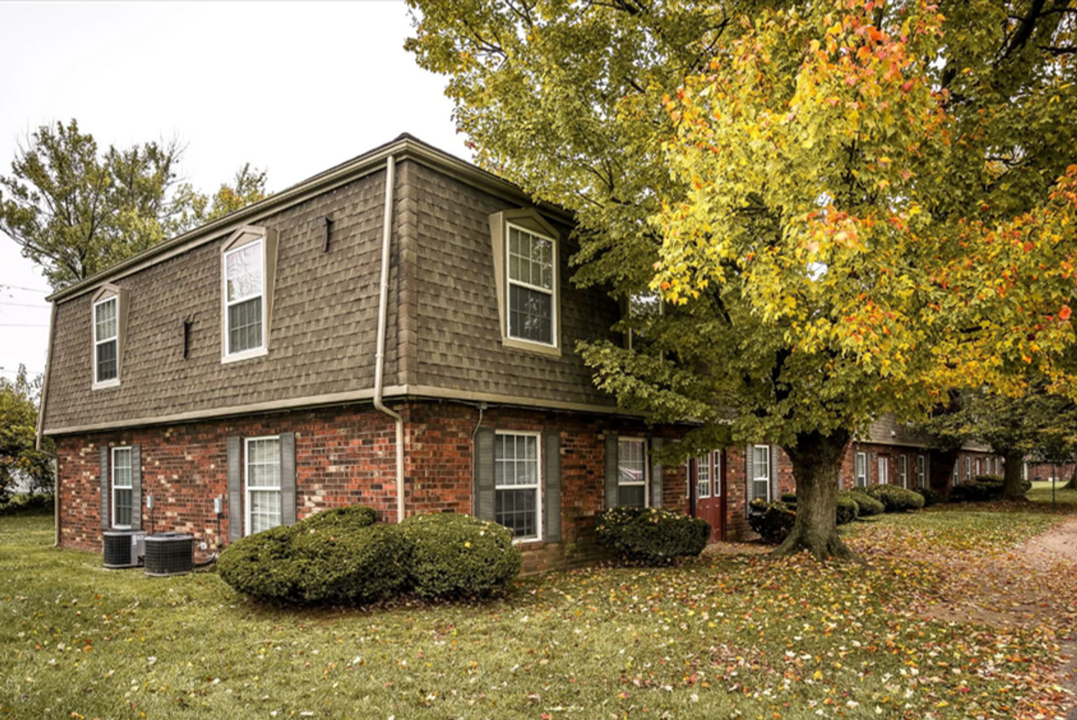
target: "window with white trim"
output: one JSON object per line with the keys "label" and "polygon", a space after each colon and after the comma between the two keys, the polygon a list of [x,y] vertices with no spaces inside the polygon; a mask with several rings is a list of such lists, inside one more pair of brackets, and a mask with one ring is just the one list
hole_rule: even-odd
{"label": "window with white trim", "polygon": [[925,456],[921,454],[917,456],[917,483],[919,487],[924,488],[928,487],[926,467],[927,469]]}
{"label": "window with white trim", "polygon": [[506,251],[507,273],[507,334],[509,338],[553,347],[557,346],[557,288],[556,245],[554,240],[510,224],[507,226]]}
{"label": "window with white trim", "polygon": [[246,534],[252,534],[282,525],[281,482],[281,453],[279,436],[245,438],[245,480]]}
{"label": "window with white trim", "polygon": [[531,540],[540,538],[541,498],[541,464],[539,446],[540,435],[536,433],[518,433],[498,432],[495,437],[494,447],[495,465],[495,521],[511,530],[516,540]]}
{"label": "window with white trim", "polygon": [[618,505],[630,507],[648,507],[648,480],[649,474],[647,464],[646,440],[639,438],[618,438]]}
{"label": "window with white trim", "polygon": [[906,488],[908,487],[908,478],[907,459],[905,455],[900,455],[897,457],[898,477],[901,487]]}
{"label": "window with white trim", "polygon": [[712,497],[711,470],[709,455],[700,456],[697,460],[697,499],[706,499]]}
{"label": "window with white trim", "polygon": [[752,447],[753,459],[752,465],[753,471],[752,483],[753,487],[752,499],[761,498],[771,502],[771,480],[770,445],[756,445]]}
{"label": "window with white trim", "polygon": [[855,487],[867,487],[868,483],[867,472],[867,455],[863,452],[857,452],[855,455]]}
{"label": "window with white trim", "polygon": [[94,323],[94,384],[118,382],[119,378],[119,297],[114,295],[96,302],[93,307]]}
{"label": "window with white trim", "polygon": [[223,255],[224,290],[225,296],[225,355],[231,356],[260,351],[265,347],[263,321],[265,314],[264,269],[264,239],[260,238],[227,251]]}
{"label": "window with white trim", "polygon": [[980,477],[983,473],[981,472],[982,468],[982,464],[981,458],[976,458],[975,463],[975,473],[973,477]]}
{"label": "window with white trim", "polygon": [[721,451],[713,451],[712,455],[713,459],[713,472],[714,476],[713,480],[714,492],[714,497],[720,497],[722,494],[722,486],[721,455]]}
{"label": "window with white trim", "polygon": [[995,457],[995,474],[1000,476],[1003,475],[1002,460],[1000,457]]}
{"label": "window with white trim", "polygon": [[966,456],[964,464],[964,473],[966,481],[972,481],[972,461],[971,457]]}
{"label": "window with white trim", "polygon": [[133,492],[132,459],[132,449],[128,447],[113,447],[112,451],[111,475],[112,483],[112,527],[121,529],[130,528],[132,524]]}

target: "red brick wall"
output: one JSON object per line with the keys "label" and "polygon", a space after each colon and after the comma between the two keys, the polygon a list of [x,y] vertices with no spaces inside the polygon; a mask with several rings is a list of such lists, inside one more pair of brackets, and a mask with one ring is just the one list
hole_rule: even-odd
{"label": "red brick wall", "polygon": [[[742,541],[759,537],[749,527],[747,519],[746,446],[736,446],[725,450],[726,468],[726,540],[731,541]],[[778,471],[779,494],[789,492],[795,492],[795,484],[790,460],[785,451],[779,448]]]}
{"label": "red brick wall", "polygon": [[[140,444],[142,455],[142,493],[155,495],[155,530],[188,532],[210,549],[196,554],[203,558],[218,542],[212,498],[227,495],[226,437],[233,435],[248,437],[289,432],[296,433],[297,517],[331,507],[362,503],[376,509],[380,521],[396,521],[394,424],[388,417],[368,407],[346,407],[57,438],[62,546],[100,551],[99,494],[99,446]],[[522,543],[526,572],[582,564],[602,557],[594,541],[594,516],[604,508],[604,440],[607,433],[640,437],[675,436],[675,430],[654,431],[639,421],[581,414],[497,408],[483,412],[483,428],[561,433],[562,502],[562,543]],[[457,404],[414,402],[397,408],[405,417],[405,512],[472,512],[472,436],[480,415],[477,408]],[[687,512],[683,465],[664,469],[663,506]],[[221,523],[221,533],[228,538],[227,508]],[[144,510],[143,529],[150,530],[150,514]]]}

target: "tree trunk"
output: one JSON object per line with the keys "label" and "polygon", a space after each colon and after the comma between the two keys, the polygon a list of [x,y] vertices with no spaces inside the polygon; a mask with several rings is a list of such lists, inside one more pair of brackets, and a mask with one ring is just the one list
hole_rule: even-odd
{"label": "tree trunk", "polygon": [[951,480],[954,468],[959,458],[960,448],[940,449],[930,453],[930,462],[929,483],[931,488],[940,494],[943,499],[949,499]]}
{"label": "tree trunk", "polygon": [[1071,476],[1068,482],[1062,489],[1070,489],[1072,490],[1077,489],[1077,463],[1075,463]]}
{"label": "tree trunk", "polygon": [[836,525],[836,503],[842,456],[852,436],[846,431],[836,431],[827,437],[814,432],[797,435],[796,446],[786,450],[792,462],[797,496],[796,518],[790,534],[773,553],[780,556],[791,555],[806,550],[818,559],[834,558],[844,560],[860,560],[839,538]]}
{"label": "tree trunk", "polygon": [[1018,451],[1011,450],[1004,452],[1004,459],[1005,463],[1004,472],[1004,478],[1003,497],[1007,499],[1024,499],[1025,495],[1021,479],[1021,471],[1024,458],[1024,454]]}

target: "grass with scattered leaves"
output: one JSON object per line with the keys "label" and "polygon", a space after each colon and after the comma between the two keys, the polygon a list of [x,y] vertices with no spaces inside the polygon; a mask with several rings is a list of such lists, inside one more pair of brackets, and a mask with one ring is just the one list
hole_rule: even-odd
{"label": "grass with scattered leaves", "polygon": [[146,578],[139,570],[105,571],[98,555],[53,549],[50,517],[0,518],[0,718],[438,718],[767,718],[971,718],[1056,717],[1063,699],[1049,672],[1059,653],[1054,629],[1009,630],[929,620],[923,610],[939,600],[954,566],[940,557],[1000,562],[1017,542],[1059,520],[1056,516],[942,510],[859,524],[847,537],[872,566],[821,564],[804,557],[776,560],[761,556],[712,555],[668,569],[601,568],[522,579],[510,596],[487,604],[428,604],[401,602],[373,609],[294,610],[264,606],[238,596],[211,572],[175,578]]}

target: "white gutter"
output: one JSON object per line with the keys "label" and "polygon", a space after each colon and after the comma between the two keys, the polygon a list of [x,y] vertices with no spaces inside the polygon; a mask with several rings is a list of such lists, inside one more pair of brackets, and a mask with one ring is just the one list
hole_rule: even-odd
{"label": "white gutter", "polygon": [[396,464],[397,522],[402,522],[404,518],[405,503],[404,490],[404,428],[402,415],[383,405],[384,364],[388,303],[389,271],[395,168],[395,158],[391,153],[386,160],[385,205],[379,291],[379,305],[376,347],[376,359],[374,393],[373,403],[376,409],[394,419],[396,434]]}

